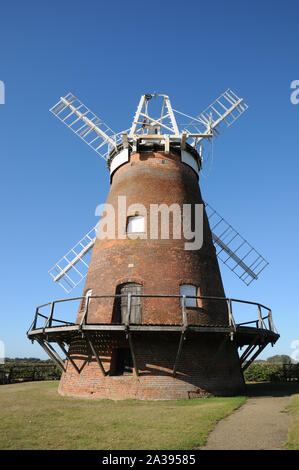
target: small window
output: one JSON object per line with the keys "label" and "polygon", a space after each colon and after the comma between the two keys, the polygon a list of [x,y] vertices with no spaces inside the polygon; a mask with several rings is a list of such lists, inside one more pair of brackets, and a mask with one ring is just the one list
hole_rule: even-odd
{"label": "small window", "polygon": [[[185,284],[180,286],[180,295],[185,295],[186,297],[186,307],[197,307],[197,299],[193,298],[188,298],[188,296],[197,296],[197,287],[193,285],[189,284]],[[181,306],[182,304],[182,297],[181,300]]]}
{"label": "small window", "polygon": [[127,232],[130,233],[139,233],[144,232],[144,217],[142,216],[132,216],[128,218]]}

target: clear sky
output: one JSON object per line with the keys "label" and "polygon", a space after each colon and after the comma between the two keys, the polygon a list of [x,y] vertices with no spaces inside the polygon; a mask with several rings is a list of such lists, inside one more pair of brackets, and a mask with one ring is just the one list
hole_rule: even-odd
{"label": "clear sky", "polygon": [[[200,177],[200,184],[204,198],[271,262],[259,280],[247,287],[225,267],[220,266],[227,296],[258,301],[272,308],[274,321],[281,337],[274,349],[267,347],[262,357],[278,354],[292,354],[291,342],[299,339],[298,298],[298,243],[299,106],[290,102],[290,83],[299,78],[299,3],[295,1],[228,1],[174,0],[142,2],[138,1],[45,1],[29,0],[2,2],[0,14],[0,80],[5,83],[6,104],[0,105],[1,205],[1,269],[0,340],[5,342],[6,356],[45,356],[39,345],[31,345],[25,335],[38,305],[67,295],[51,281],[47,271],[63,255],[96,223],[95,207],[106,200],[110,184],[106,164],[83,142],[51,115],[48,109],[70,90],[117,132],[129,127],[141,93],[168,93],[175,108],[190,114],[198,114],[228,87],[244,97],[249,106],[248,111],[216,141],[214,152],[214,162],[208,178]],[[72,293],[81,296],[83,284]]]}

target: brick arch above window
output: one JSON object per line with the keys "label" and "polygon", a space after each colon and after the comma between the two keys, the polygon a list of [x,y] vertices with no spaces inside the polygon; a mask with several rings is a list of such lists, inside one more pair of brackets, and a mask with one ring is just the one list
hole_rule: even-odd
{"label": "brick arch above window", "polygon": [[116,287],[121,284],[129,283],[133,283],[142,284],[140,285],[144,286],[144,280],[141,278],[137,276],[133,276],[131,277],[127,277],[119,278],[116,282]]}

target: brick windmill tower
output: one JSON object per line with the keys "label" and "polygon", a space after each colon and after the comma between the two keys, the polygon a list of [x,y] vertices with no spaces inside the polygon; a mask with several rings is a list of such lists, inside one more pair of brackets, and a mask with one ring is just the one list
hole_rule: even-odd
{"label": "brick windmill tower", "polygon": [[[28,332],[28,338],[37,341],[63,371],[58,392],[68,395],[86,395],[104,398],[171,399],[199,397],[207,393],[230,395],[243,392],[244,388],[243,371],[269,343],[273,345],[279,336],[275,331],[270,309],[257,303],[227,299],[224,292],[217,256],[248,285],[256,278],[268,262],[210,206],[203,201],[198,183],[198,174],[202,167],[203,144],[218,136],[222,129],[231,125],[247,108],[243,100],[229,89],[196,118],[173,109],[168,95],[142,95],[131,128],[117,135],[99,118],[70,93],[61,99],[50,111],[106,160],[110,173],[111,188],[99,223],[49,271],[54,280],[69,292],[85,278],[83,297],[50,302],[37,308],[33,324]],[[256,308],[258,319],[245,325],[236,325],[232,305],[237,302],[247,303]],[[57,307],[71,302],[78,303],[76,322],[67,322],[56,317]],[[53,346],[55,342],[67,357],[64,361]],[[240,356],[237,349],[244,346],[246,350]],[[158,117],[151,112],[159,108]]]}

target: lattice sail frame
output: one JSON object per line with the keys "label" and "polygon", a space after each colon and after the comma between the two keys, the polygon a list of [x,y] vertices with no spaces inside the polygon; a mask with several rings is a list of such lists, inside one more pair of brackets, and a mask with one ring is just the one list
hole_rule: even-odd
{"label": "lattice sail frame", "polygon": [[[192,120],[186,125],[185,130],[190,134],[202,133],[204,135],[212,132],[215,137],[219,136],[226,128],[231,126],[248,108],[248,106],[243,99],[237,96],[232,90],[229,89],[222,94],[209,106],[200,114],[195,118],[185,115],[186,117],[190,117]],[[196,145],[204,138],[199,136],[196,140]],[[176,113],[182,114],[184,113],[175,110]]]}
{"label": "lattice sail frame", "polygon": [[214,245],[215,245],[217,257],[248,286],[253,280],[257,280],[259,275],[266,267],[269,263],[251,244],[243,237],[217,212],[209,204],[205,202],[206,211],[209,221]]}
{"label": "lattice sail frame", "polygon": [[95,151],[98,155],[106,160],[110,152],[118,146],[122,141],[121,135],[116,133],[100,118],[96,115],[71,93],[68,93],[65,97],[61,97],[59,101],[49,111],[62,122]]}
{"label": "lattice sail frame", "polygon": [[96,224],[74,247],[70,250],[48,271],[54,282],[57,282],[68,294],[86,278],[90,262],[91,252],[95,242],[98,224]]}

